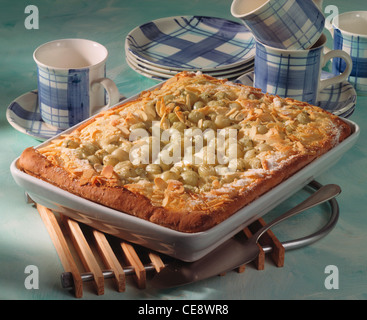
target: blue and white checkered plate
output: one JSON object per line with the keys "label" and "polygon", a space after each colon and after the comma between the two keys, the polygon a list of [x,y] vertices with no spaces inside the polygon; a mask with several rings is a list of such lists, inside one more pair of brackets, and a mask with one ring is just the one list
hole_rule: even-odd
{"label": "blue and white checkered plate", "polygon": [[16,99],[9,105],[7,110],[6,115],[8,121],[15,129],[19,131],[35,138],[38,140],[42,141],[52,137],[63,131],[61,130],[49,125],[44,122],[41,117],[39,108],[38,103],[38,90],[34,90],[24,94]]}
{"label": "blue and white checkered plate", "polygon": [[[174,71],[162,69],[157,69],[159,68],[153,66],[149,66],[139,61],[135,61],[128,55],[126,55],[126,61],[129,66],[135,71],[140,74],[146,77],[154,79],[160,81],[164,81],[174,76],[179,71]],[[203,73],[207,74],[207,75],[219,78],[226,78],[230,80],[233,80],[244,74],[249,72],[254,69],[254,61],[250,61],[242,66],[230,69],[217,70],[216,72],[210,72],[204,71]]]}
{"label": "blue and white checkered plate", "polygon": [[205,72],[223,70],[239,67],[253,60],[255,55],[255,41],[250,31],[243,25],[239,23],[219,18],[198,16],[176,16],[156,20],[146,23],[133,29],[127,36],[125,42],[125,48],[126,54],[132,62],[140,63],[167,71],[176,72],[187,70],[190,71],[195,71],[199,70]]}
{"label": "blue and white checkered plate", "polygon": [[[41,117],[39,108],[38,97],[38,90],[34,90],[20,96],[13,101],[7,108],[6,117],[10,125],[14,128],[20,132],[32,137],[40,141],[44,141],[55,136],[65,130],[59,129],[44,122]],[[121,101],[127,98],[121,95],[120,100]]]}
{"label": "blue and white checkered plate", "polygon": [[[355,109],[357,94],[353,86],[347,81],[343,81],[343,82],[336,84],[330,86],[323,89],[319,95],[316,105],[329,112],[341,117],[347,118],[352,115]],[[250,72],[243,75],[236,80],[234,82],[249,86],[253,86],[254,72]],[[336,76],[326,71],[322,71],[321,76],[321,80],[329,78]]]}

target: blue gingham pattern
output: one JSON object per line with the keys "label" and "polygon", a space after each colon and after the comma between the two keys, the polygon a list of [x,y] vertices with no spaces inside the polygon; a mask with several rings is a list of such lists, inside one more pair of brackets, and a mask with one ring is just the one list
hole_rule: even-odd
{"label": "blue gingham pattern", "polygon": [[[319,94],[318,98],[314,105],[318,106],[325,110],[330,112],[336,115],[346,118],[353,114],[355,108],[357,97],[356,91],[352,85],[347,81],[335,84],[323,89]],[[250,72],[238,78],[235,82],[243,84],[243,85],[252,86],[254,85],[254,73]],[[333,74],[322,70],[321,75],[321,80],[333,77]]]}
{"label": "blue gingham pattern", "polygon": [[[137,58],[130,53],[129,50],[125,50],[126,56],[125,55],[126,60],[137,66],[141,67],[142,69],[151,71],[155,71],[173,76],[177,74],[179,70],[172,68],[168,68],[158,67],[151,64],[145,62]],[[223,75],[230,74],[246,69],[254,64],[254,59],[252,59],[239,65],[234,67],[217,69],[211,71],[203,70],[200,71],[204,72],[209,75],[215,76],[219,76]]]}
{"label": "blue gingham pattern", "polygon": [[[348,80],[353,83],[355,87],[358,92],[362,92],[367,94],[367,37],[363,37],[355,35],[342,34],[340,30],[334,27],[334,49],[338,49],[347,52],[350,56],[353,63],[353,67],[350,75]],[[333,58],[333,73],[337,75],[343,72],[346,68],[346,64],[344,60],[340,58]]]}
{"label": "blue gingham pattern", "polygon": [[318,81],[314,80],[319,78],[320,66],[320,57],[323,47],[321,47],[298,54],[293,54],[279,53],[262,45],[257,41],[256,46],[255,71],[255,87],[259,88],[264,92],[275,95],[292,98],[298,100],[314,104],[316,100],[318,89]]}
{"label": "blue gingham pattern", "polygon": [[348,79],[349,82],[353,84],[359,95],[367,95],[367,77],[364,78],[360,77],[353,76],[349,76]]}
{"label": "blue gingham pattern", "polygon": [[267,45],[278,48],[285,49],[305,49],[311,47],[318,39],[322,33],[325,22],[325,18],[322,13],[311,0],[270,0],[267,4],[245,17],[245,23],[257,39]]}
{"label": "blue gingham pattern", "polygon": [[[8,107],[6,113],[6,117],[10,125],[18,131],[34,138],[40,141],[44,141],[53,137],[63,131],[62,129],[58,129],[45,123],[41,117],[38,100],[38,90],[33,90],[15,99]],[[121,95],[119,100],[121,101],[127,98]]]}
{"label": "blue gingham pattern", "polygon": [[6,114],[8,122],[17,130],[23,133],[33,137],[41,141],[45,140],[54,136],[57,134],[62,132],[62,130],[48,125],[42,120],[39,108],[38,99],[38,91],[34,90],[23,95],[14,100],[9,106]]}
{"label": "blue gingham pattern", "polygon": [[226,68],[238,65],[254,58],[255,52],[254,48],[255,44],[252,34],[242,24],[219,18],[196,16],[184,16],[159,19],[142,25],[130,32],[126,39],[125,45],[132,55],[147,62],[161,67],[174,68],[177,70],[205,70],[220,68]]}
{"label": "blue gingham pattern", "polygon": [[39,103],[41,116],[45,122],[62,129],[70,127],[89,117],[89,69],[56,70],[38,66],[38,75]]}
{"label": "blue gingham pattern", "polygon": [[[159,71],[146,64],[143,64],[139,61],[133,59],[129,56],[126,56],[126,62],[133,70],[142,75],[149,78],[161,81],[164,81],[173,77],[177,72],[173,73],[169,73],[170,71],[166,69],[162,69]],[[214,74],[210,72],[204,72],[205,74],[216,77],[221,78],[226,78],[230,80],[236,79],[240,75],[248,72],[253,70],[254,64],[254,60],[249,63],[245,64],[239,68],[225,69],[221,70]]]}

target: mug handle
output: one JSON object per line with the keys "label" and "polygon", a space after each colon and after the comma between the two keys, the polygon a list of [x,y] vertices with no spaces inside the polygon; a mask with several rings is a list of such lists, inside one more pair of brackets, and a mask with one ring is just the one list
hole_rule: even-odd
{"label": "mug handle", "polygon": [[91,89],[93,90],[96,86],[97,85],[102,85],[107,92],[108,96],[108,101],[107,105],[95,108],[92,113],[94,114],[100,111],[103,111],[108,109],[112,106],[118,103],[120,99],[120,94],[118,89],[116,85],[111,79],[107,78],[101,78],[94,80],[91,84]]}
{"label": "mug handle", "polygon": [[319,92],[325,88],[334,84],[347,80],[352,70],[352,64],[353,66],[352,60],[349,54],[346,52],[342,50],[332,50],[328,52],[323,56],[322,65],[322,69],[326,64],[327,62],[333,58],[337,58],[335,57],[342,58],[346,63],[346,67],[343,73],[334,77],[328,79],[320,80],[319,87]]}
{"label": "mug handle", "polygon": [[[332,19],[329,24],[325,23],[325,29],[328,30],[333,40],[334,38],[334,32],[333,23],[333,19]],[[333,50],[331,49],[326,46],[324,48],[324,52],[325,54]]]}

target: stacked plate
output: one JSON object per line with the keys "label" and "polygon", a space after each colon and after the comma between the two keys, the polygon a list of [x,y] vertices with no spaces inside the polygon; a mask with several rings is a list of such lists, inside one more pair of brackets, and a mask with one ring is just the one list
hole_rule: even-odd
{"label": "stacked plate", "polygon": [[126,37],[125,44],[126,61],[130,67],[142,75],[159,80],[165,80],[182,71],[198,71],[216,77],[234,79],[252,70],[254,66],[255,50],[255,41],[251,33],[244,25],[220,18],[197,16],[175,16],[151,21],[133,29]]}

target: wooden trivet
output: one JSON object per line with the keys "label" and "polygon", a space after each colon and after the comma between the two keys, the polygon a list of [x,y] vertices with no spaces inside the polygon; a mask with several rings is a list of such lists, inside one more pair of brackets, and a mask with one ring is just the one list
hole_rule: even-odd
{"label": "wooden trivet", "polygon": [[[134,244],[129,243],[121,239],[108,235],[84,225],[63,215],[57,214],[40,204],[36,204],[37,209],[46,227],[65,271],[61,276],[63,288],[73,288],[75,297],[79,298],[83,297],[83,282],[93,281],[97,295],[103,295],[105,290],[105,279],[113,278],[117,292],[124,292],[126,288],[126,276],[132,275],[138,288],[145,289],[147,281],[147,272],[158,272],[165,267],[164,259],[173,259]],[[261,239],[258,245],[262,249],[254,263],[257,270],[263,270],[265,266],[265,253],[263,246],[271,247],[271,258],[277,267],[284,266],[284,247],[270,229]],[[261,218],[243,230],[248,238],[266,223]],[[245,265],[236,269],[237,272],[244,272]]]}

